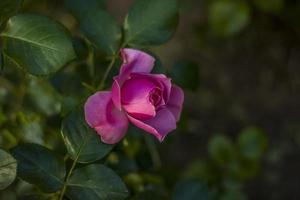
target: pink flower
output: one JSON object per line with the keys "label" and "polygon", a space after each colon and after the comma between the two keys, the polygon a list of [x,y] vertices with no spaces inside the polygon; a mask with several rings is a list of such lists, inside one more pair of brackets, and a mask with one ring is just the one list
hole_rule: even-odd
{"label": "pink flower", "polygon": [[176,123],[180,117],[184,96],[182,89],[175,85],[171,85],[171,80],[162,74],[151,74],[155,59],[151,56],[141,51],[132,49],[122,49],[121,53],[123,61],[119,75],[114,77],[114,82],[111,91],[100,91],[89,97],[85,104],[85,118],[90,127],[94,128],[99,135],[104,143],[111,144],[119,142],[124,136],[127,130],[129,121],[135,125],[158,138],[159,141],[163,141],[167,134],[176,129]]}

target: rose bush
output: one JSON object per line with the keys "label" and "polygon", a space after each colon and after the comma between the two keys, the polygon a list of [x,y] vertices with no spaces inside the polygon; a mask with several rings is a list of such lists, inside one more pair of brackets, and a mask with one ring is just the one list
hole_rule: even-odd
{"label": "rose bush", "polygon": [[151,74],[154,65],[155,59],[151,56],[141,51],[133,49],[122,49],[121,52],[123,63],[120,69],[119,75],[115,76],[111,91],[99,91],[88,98],[85,104],[85,118],[87,123],[100,135],[103,142],[109,144],[113,144],[119,142],[124,136],[127,130],[129,121],[138,127],[155,136],[159,141],[163,141],[167,134],[176,128],[176,122],[179,120],[184,99],[184,94],[181,88],[171,83],[171,79],[162,74]]}

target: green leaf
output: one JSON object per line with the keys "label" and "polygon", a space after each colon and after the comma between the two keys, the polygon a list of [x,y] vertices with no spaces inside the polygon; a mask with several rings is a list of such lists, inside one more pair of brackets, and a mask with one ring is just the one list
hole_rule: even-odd
{"label": "green leaf", "polygon": [[0,52],[0,73],[2,73],[4,66],[4,60],[2,52]]}
{"label": "green leaf", "polygon": [[253,2],[257,8],[264,12],[271,13],[278,13],[283,10],[284,6],[284,0],[253,0]]}
{"label": "green leaf", "polygon": [[236,161],[230,162],[228,166],[228,176],[238,181],[245,182],[243,181],[247,181],[252,178],[256,176],[260,168],[259,162],[246,162],[242,160],[238,160]]}
{"label": "green leaf", "polygon": [[119,176],[115,172],[108,168],[103,165],[97,164],[92,164],[81,168],[74,171],[73,175],[69,178],[66,194],[70,199],[75,200],[120,200],[124,199],[128,196],[128,192],[126,187]]}
{"label": "green leaf", "polygon": [[192,90],[196,90],[198,88],[199,82],[199,68],[197,64],[193,62],[187,61],[182,61],[174,64],[169,73],[173,81],[180,86],[186,89]]}
{"label": "green leaf", "polygon": [[26,181],[39,187],[44,191],[49,193],[54,192],[58,190],[62,187],[65,175],[65,168],[64,164],[61,159],[59,159],[55,156],[54,152],[40,145],[30,143],[26,144],[22,144],[17,146],[11,150],[12,153],[18,162],[18,166],[17,173],[19,177]]}
{"label": "green leaf", "polygon": [[115,54],[118,50],[120,46],[121,36],[121,29],[114,18],[110,15],[104,10],[91,9],[88,13],[87,15],[80,19],[80,28],[84,34],[95,46],[103,51],[108,54],[111,55]]}
{"label": "green leaf", "polygon": [[43,114],[47,116],[52,116],[59,113],[61,109],[61,97],[58,93],[52,86],[49,82],[42,79],[34,78],[34,77],[30,79],[27,91],[26,100],[28,100],[28,107],[30,107],[35,111]]}
{"label": "green leaf", "polygon": [[223,135],[215,135],[210,141],[208,146],[208,150],[211,157],[214,161],[221,165],[222,165],[232,160],[235,156],[235,151],[234,147],[232,143],[228,138]]}
{"label": "green leaf", "polygon": [[219,1],[213,2],[209,10],[209,14],[208,18],[210,26],[214,34],[221,37],[227,37],[232,36],[238,33],[244,28],[247,26],[250,20],[250,10],[248,4],[247,4],[243,1],[234,1],[223,0]]}
{"label": "green leaf", "polygon": [[167,42],[173,35],[176,29],[178,22],[178,2],[175,0],[137,0],[130,9],[124,23],[125,39],[125,43],[132,46],[136,46],[157,45]]}
{"label": "green leaf", "polygon": [[1,149],[0,150],[0,190],[2,190],[9,186],[15,179],[16,176],[17,162],[10,154],[5,151]]}
{"label": "green leaf", "polygon": [[15,13],[20,6],[22,2],[22,0],[1,0],[0,3],[0,25],[5,21],[14,13]]}
{"label": "green leaf", "polygon": [[66,8],[75,16],[79,18],[82,17],[84,17],[90,10],[92,8],[99,10],[105,8],[105,0],[67,0],[65,4],[66,4]]}
{"label": "green leaf", "polygon": [[241,156],[246,159],[252,161],[257,161],[263,154],[267,146],[268,140],[266,136],[263,132],[263,131],[255,127],[249,127],[247,128],[243,129],[238,138],[238,145],[240,152]]}
{"label": "green leaf", "polygon": [[[116,53],[120,47],[121,37],[122,36],[121,29],[116,20],[107,12],[103,8],[103,1],[92,0],[90,4],[85,1],[81,0],[75,0],[77,1],[67,4],[71,11],[76,17],[79,22],[81,30],[84,34],[96,47],[100,49],[108,55],[112,55]],[[78,8],[79,5],[82,5],[82,8]]]}
{"label": "green leaf", "polygon": [[222,194],[221,193],[220,200],[245,200],[247,199],[245,194],[243,193],[242,186],[243,186],[240,182],[234,181],[236,180],[225,179],[223,182],[224,191]]}
{"label": "green leaf", "polygon": [[77,159],[77,162],[85,163],[89,162],[93,162],[102,158],[110,152],[114,145],[110,145],[102,143],[99,136],[93,129],[89,127],[85,121],[84,116],[83,109],[81,108],[76,110],[75,110],[68,114],[68,116],[64,119],[62,127],[62,136],[70,156],[73,160]]}
{"label": "green leaf", "polygon": [[76,52],[77,57],[79,60],[83,60],[87,59],[89,53],[88,46],[85,40],[79,37],[73,37],[72,40],[75,52]]}
{"label": "green leaf", "polygon": [[180,181],[180,182],[176,184],[172,197],[172,200],[210,200],[215,199],[215,194],[209,190],[209,188],[204,184],[199,181],[195,180],[183,180],[185,181]]}
{"label": "green leaf", "polygon": [[62,116],[65,116],[71,112],[75,109],[77,108],[80,103],[78,99],[74,97],[69,96],[65,96],[62,101],[62,105],[61,112]]}
{"label": "green leaf", "polygon": [[206,183],[214,183],[220,179],[217,166],[213,163],[208,161],[209,160],[196,160],[189,164],[183,175],[183,177],[188,179],[197,178],[205,182]]}
{"label": "green leaf", "polygon": [[21,128],[22,126],[21,132],[22,130],[22,140],[28,142],[30,142],[42,145],[43,143],[44,145],[44,134],[43,129],[41,125],[40,121],[36,120],[31,120],[33,121],[29,121],[23,124],[22,124]]}
{"label": "green leaf", "polygon": [[145,189],[147,190],[142,190],[142,192],[141,192],[136,195],[131,199],[129,200],[155,200],[153,199],[158,200],[164,200],[168,199],[167,196],[168,195],[163,194],[162,191],[158,190],[150,189]]}
{"label": "green leaf", "polygon": [[9,19],[6,27],[0,35],[3,41],[3,51],[16,65],[24,69],[34,75],[47,75],[55,72],[70,61],[75,58],[75,54],[71,40],[65,28],[60,24],[47,17],[33,14],[19,14]]}

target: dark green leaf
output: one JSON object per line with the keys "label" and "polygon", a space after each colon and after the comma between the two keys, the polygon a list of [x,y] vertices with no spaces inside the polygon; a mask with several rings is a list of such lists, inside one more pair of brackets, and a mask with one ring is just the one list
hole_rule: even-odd
{"label": "dark green leaf", "polygon": [[176,29],[178,22],[178,4],[176,0],[137,0],[134,4],[130,9],[124,23],[125,37],[125,44],[133,46],[158,45],[164,43],[170,39],[173,35]]}
{"label": "dark green leaf", "polygon": [[279,13],[284,7],[284,0],[253,0],[253,1],[255,5],[259,9],[264,12],[271,13]]}
{"label": "dark green leaf", "polygon": [[129,200],[165,200],[169,199],[167,193],[161,188],[155,187],[154,188],[152,184],[149,188],[146,188],[144,189],[132,198]]}
{"label": "dark green leaf", "polygon": [[5,151],[1,149],[0,150],[0,190],[2,190],[9,186],[15,179],[16,176],[17,162],[10,154]]}
{"label": "dark green leaf", "polygon": [[12,154],[17,159],[18,165],[17,173],[19,177],[28,182],[36,185],[46,192],[54,192],[60,189],[63,183],[65,175],[65,167],[62,160],[58,159],[52,151],[40,145],[27,143],[29,144],[22,144],[17,146],[11,150]]}
{"label": "dark green leaf", "polygon": [[182,61],[183,62],[178,62],[174,64],[170,71],[170,75],[173,81],[180,86],[186,89],[195,90],[196,90],[199,84],[199,68],[197,64],[193,62],[187,61],[186,62]]}
{"label": "dark green leaf", "polygon": [[0,3],[0,25],[6,20],[14,13],[15,13],[20,6],[22,2],[22,0],[1,0]]}
{"label": "dark green leaf", "polygon": [[229,163],[228,168],[228,172],[229,176],[238,181],[246,181],[254,177],[258,172],[260,167],[259,162],[247,162],[240,160],[236,161],[234,161]]}
{"label": "dark green leaf", "polygon": [[[103,8],[103,1],[99,1],[93,0],[91,2],[87,2],[82,0],[77,0],[71,3],[71,2],[67,4],[72,13],[75,15],[79,22],[81,30],[88,39],[97,47],[106,53],[110,55],[115,54],[118,50],[120,46],[121,36],[121,29],[114,18],[107,12]],[[78,8],[79,5],[82,5],[82,7]]]}
{"label": "dark green leaf", "polygon": [[71,60],[75,58],[75,54],[71,40],[64,27],[60,24],[47,17],[33,14],[19,14],[9,19],[9,20],[5,29],[1,34],[3,41],[3,47],[4,53],[20,67],[34,75],[46,75],[55,72]]}
{"label": "dark green leaf", "polygon": [[175,187],[175,189],[172,196],[172,200],[210,200],[215,199],[214,196],[215,196],[213,192],[210,191],[206,185],[196,180],[186,180],[178,183]]}
{"label": "dark green leaf", "polygon": [[4,66],[4,60],[2,52],[0,52],[0,75],[2,73]]}
{"label": "dark green leaf", "polygon": [[125,185],[117,174],[108,168],[103,165],[97,164],[92,164],[79,169],[75,170],[73,174],[69,180],[66,194],[70,199],[75,200],[120,200],[124,199],[128,196],[128,192]]}
{"label": "dark green leaf", "polygon": [[50,195],[52,194],[29,194],[31,195],[26,195],[19,197],[18,196],[18,200],[52,200],[51,196]]}
{"label": "dark green leaf", "polygon": [[231,36],[238,33],[239,32],[249,23],[250,19],[250,10],[248,4],[242,1],[234,1],[220,0],[222,1],[217,1],[213,3],[212,4],[209,11],[209,22],[212,30],[214,34],[218,36],[225,37]]}
{"label": "dark green leaf", "polygon": [[74,48],[75,51],[78,59],[81,60],[85,60],[88,56],[88,46],[86,42],[81,38],[77,37],[73,37],[72,40]]}
{"label": "dark green leaf", "polygon": [[208,150],[211,157],[214,161],[222,165],[233,159],[235,155],[235,150],[233,145],[231,141],[226,137],[222,135],[217,135],[213,137],[209,143]]}
{"label": "dark green leaf", "polygon": [[66,3],[66,7],[72,14],[78,18],[84,17],[91,9],[92,8],[97,10],[104,9],[105,7],[105,0],[67,0]]}
{"label": "dark green leaf", "polygon": [[102,143],[99,136],[93,129],[89,127],[85,121],[84,116],[83,109],[81,108],[72,112],[64,119],[62,127],[62,136],[68,151],[68,152],[72,159],[77,159],[77,162],[85,163],[94,161],[98,160],[102,158],[110,152],[114,145],[110,145]]}
{"label": "dark green leaf", "polygon": [[116,53],[120,46],[121,36],[121,29],[114,18],[111,16],[104,10],[91,9],[88,13],[87,15],[80,19],[80,28],[87,37],[95,46],[99,48],[106,53],[110,55],[112,55]]}
{"label": "dark green leaf", "polygon": [[209,160],[196,160],[189,164],[187,169],[185,170],[184,174],[184,178],[192,179],[193,178],[197,178],[205,182],[206,183],[214,183],[220,179],[217,166],[213,163],[208,161]]}
{"label": "dark green leaf", "polygon": [[263,132],[263,131],[257,128],[253,127],[248,127],[241,132],[238,138],[238,144],[240,151],[242,157],[249,160],[257,161],[263,154],[267,146],[268,141],[266,136]]}
{"label": "dark green leaf", "polygon": [[233,180],[227,179],[223,181],[224,193],[221,194],[220,200],[245,200],[247,199],[245,195],[242,190],[242,184],[239,182]]}
{"label": "dark green leaf", "polygon": [[64,117],[65,116],[71,112],[80,104],[79,100],[74,97],[68,96],[67,96],[63,98],[62,103],[61,113]]}

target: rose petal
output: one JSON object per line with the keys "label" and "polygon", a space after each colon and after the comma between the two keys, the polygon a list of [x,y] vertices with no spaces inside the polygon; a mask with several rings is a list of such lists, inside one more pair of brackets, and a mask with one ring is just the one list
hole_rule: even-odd
{"label": "rose petal", "polygon": [[179,87],[175,85],[172,85],[171,92],[169,100],[167,104],[167,108],[172,112],[177,122],[180,118],[180,117],[184,100],[184,94],[183,90]]}
{"label": "rose petal", "polygon": [[121,88],[124,82],[125,81],[129,78],[130,74],[134,72],[139,72],[150,73],[154,65],[155,59],[151,56],[141,51],[133,49],[130,49],[126,48],[128,49],[123,49],[121,50],[121,54],[123,61],[123,63],[121,67],[119,75],[114,77],[114,82],[112,86],[112,99],[116,107],[120,110],[121,110],[121,100],[120,96]]}
{"label": "rose petal", "polygon": [[161,89],[162,89],[163,93],[164,105],[167,101],[168,102],[171,91],[172,84],[171,83],[171,79],[167,77],[163,74],[153,74],[137,73],[133,73],[129,76],[132,78],[148,79],[152,81],[154,83]]}
{"label": "rose petal", "polygon": [[121,54],[123,61],[123,63],[120,69],[120,72],[118,76],[114,77],[114,82],[112,86],[112,99],[116,107],[120,110],[121,110],[121,106],[120,89],[125,81],[128,79],[131,73],[136,72],[150,73],[154,65],[155,59],[151,56],[141,51],[133,49],[126,48],[121,50]]}
{"label": "rose petal", "polygon": [[121,110],[122,109],[121,106],[121,90],[119,82],[119,78],[118,77],[114,77],[114,82],[113,82],[111,91],[112,93],[112,100],[115,105],[117,109]]}
{"label": "rose petal", "polygon": [[102,142],[109,144],[114,144],[120,141],[124,136],[127,130],[128,126],[128,120],[125,114],[121,111],[117,110],[112,101],[111,100],[111,92],[98,92],[93,95],[89,97],[84,106],[85,114],[85,118],[90,127],[94,128],[101,137]]}
{"label": "rose petal", "polygon": [[155,60],[153,57],[146,53],[138,50],[126,48],[121,50],[121,54],[123,61],[123,63],[120,70],[120,75],[124,76],[128,76],[130,73],[137,72],[150,73],[154,65]]}
{"label": "rose petal", "polygon": [[163,141],[167,134],[176,129],[176,121],[173,115],[167,108],[163,108],[157,112],[155,117],[151,119],[145,120],[139,120],[129,115],[128,116],[129,119],[133,124],[151,134],[152,134],[161,142]]}
{"label": "rose petal", "polygon": [[121,90],[121,102],[123,107],[125,111],[136,118],[141,119],[145,119],[154,117],[156,113],[155,108],[155,107],[150,101],[149,96],[151,92],[156,86],[151,80],[140,78],[134,78],[127,80],[124,84]]}

